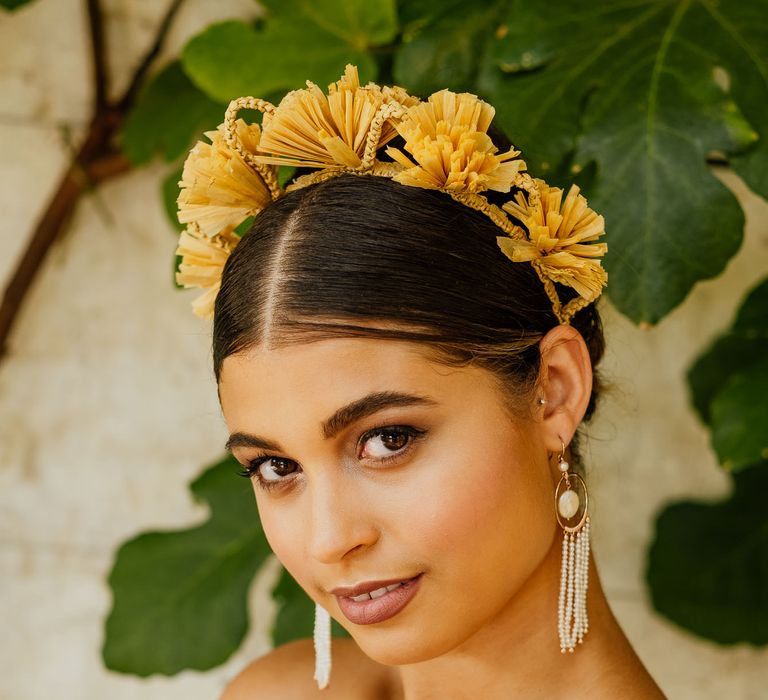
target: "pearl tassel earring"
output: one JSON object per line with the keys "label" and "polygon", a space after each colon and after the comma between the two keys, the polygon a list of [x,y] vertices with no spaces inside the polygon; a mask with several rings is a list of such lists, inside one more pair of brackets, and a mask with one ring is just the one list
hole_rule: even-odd
{"label": "pearl tassel earring", "polygon": [[331,619],[329,613],[320,605],[316,604],[315,609],[314,632],[313,638],[314,642],[315,660],[315,667],[314,678],[317,682],[319,688],[323,689],[328,686],[329,682],[331,667]]}
{"label": "pearl tassel earring", "polygon": [[[555,506],[557,519],[564,531],[563,538],[561,576],[558,612],[558,624],[561,652],[573,652],[577,643],[581,643],[588,630],[587,600],[590,542],[590,519],[587,514],[588,500],[586,485],[581,477],[575,473],[569,473],[569,465],[564,458],[565,447],[561,440],[562,449],[559,458],[559,466],[562,476],[555,490]],[[568,526],[560,519],[570,520],[578,513],[581,501],[578,494],[572,488],[571,480],[577,480],[584,495],[584,508],[582,516],[575,526]],[[566,489],[559,493],[564,484]]]}

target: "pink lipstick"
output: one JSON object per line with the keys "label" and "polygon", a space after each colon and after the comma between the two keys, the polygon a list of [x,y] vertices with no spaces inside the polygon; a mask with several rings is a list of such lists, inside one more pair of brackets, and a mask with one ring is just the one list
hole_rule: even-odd
{"label": "pink lipstick", "polygon": [[[372,582],[358,586],[353,589],[334,589],[340,609],[349,620],[356,624],[372,624],[391,618],[402,610],[413,598],[419,590],[422,574],[401,582],[396,581],[386,582]],[[375,596],[364,600],[354,600],[350,591],[363,595],[374,592]],[[340,595],[341,590],[346,595]],[[387,591],[382,593],[383,588]]]}

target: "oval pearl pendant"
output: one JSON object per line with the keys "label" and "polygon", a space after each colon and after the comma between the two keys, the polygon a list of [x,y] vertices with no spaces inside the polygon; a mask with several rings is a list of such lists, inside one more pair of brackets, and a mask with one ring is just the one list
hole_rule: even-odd
{"label": "oval pearl pendant", "polygon": [[567,519],[573,517],[579,509],[580,500],[578,495],[573,489],[568,489],[561,494],[558,501],[558,509],[561,516]]}

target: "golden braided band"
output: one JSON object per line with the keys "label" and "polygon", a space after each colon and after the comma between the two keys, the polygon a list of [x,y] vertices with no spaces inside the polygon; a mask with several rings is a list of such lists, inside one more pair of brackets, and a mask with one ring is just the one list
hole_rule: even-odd
{"label": "golden braided band", "polygon": [[[574,184],[563,201],[563,190],[531,177],[517,149],[501,153],[486,133],[496,110],[472,94],[441,90],[422,101],[396,86],[360,85],[356,67],[348,65],[342,78],[329,86],[327,95],[308,80],[306,89],[290,91],[277,106],[256,97],[240,97],[229,103],[222,125],[206,134],[212,143],[197,142],[185,162],[178,201],[180,222],[187,224],[176,251],[182,258],[176,282],[186,287],[201,287],[207,292],[192,305],[196,315],[211,319],[224,263],[239,239],[233,230],[249,216],[254,216],[285,193],[345,174],[387,177],[405,185],[439,190],[486,216],[506,235],[497,236],[498,247],[512,262],[531,262],[561,324],[569,324],[574,314],[597,299],[608,279],[600,260],[607,250],[607,243],[592,243],[604,233],[604,219],[589,208]],[[282,165],[314,169],[281,189],[276,170]],[[376,159],[380,149],[399,134],[404,139],[404,149],[386,147],[391,163]],[[241,109],[255,109],[263,113],[262,124],[247,124],[237,116]],[[490,190],[515,194],[501,206],[490,203],[482,192]],[[579,295],[562,305],[554,282],[573,287]]]}

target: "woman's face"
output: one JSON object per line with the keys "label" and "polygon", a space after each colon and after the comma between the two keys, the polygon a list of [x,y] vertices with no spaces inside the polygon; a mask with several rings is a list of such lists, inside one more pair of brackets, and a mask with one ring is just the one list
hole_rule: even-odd
{"label": "woman's face", "polygon": [[[538,422],[514,420],[504,409],[500,391],[487,371],[472,367],[455,369],[428,360],[414,343],[361,338],[339,338],[227,357],[223,364],[219,389],[223,414],[231,434],[231,451],[242,464],[257,467],[252,480],[264,532],[274,553],[303,589],[348,630],[362,650],[377,662],[395,665],[429,659],[455,648],[499,613],[549,551],[554,535],[553,481]],[[374,580],[409,579],[423,572],[419,589],[407,606],[391,618],[372,624],[354,624],[343,613],[331,589]]]}

